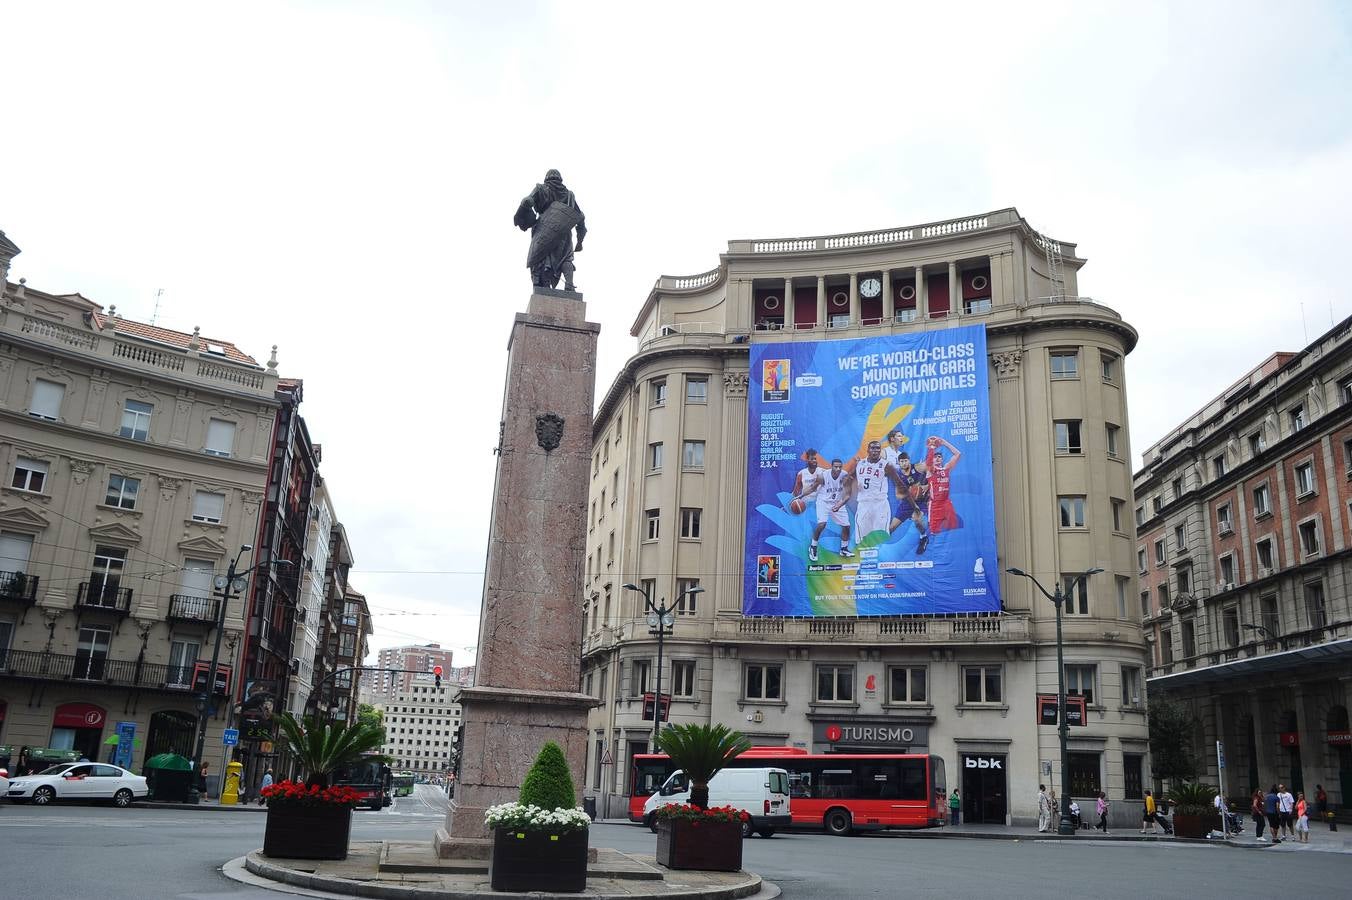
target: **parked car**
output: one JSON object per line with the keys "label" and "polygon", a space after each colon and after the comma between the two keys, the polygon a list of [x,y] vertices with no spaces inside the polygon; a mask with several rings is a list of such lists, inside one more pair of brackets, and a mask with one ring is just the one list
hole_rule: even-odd
{"label": "parked car", "polygon": [[0,768],[0,798],[7,797],[9,785],[8,772],[5,768]]}
{"label": "parked car", "polygon": [[[743,837],[749,837],[755,832],[768,839],[780,828],[786,828],[792,824],[788,772],[779,768],[759,768],[733,769],[725,768],[716,773],[709,783],[709,807],[729,806],[750,814],[750,819],[743,824]],[[683,772],[677,769],[658,791],[647,799],[644,809],[644,821],[653,832],[657,831],[656,811],[663,805],[689,803],[690,786]]]}
{"label": "parked car", "polygon": [[64,763],[50,767],[36,774],[22,776],[11,779],[5,794],[12,802],[29,802],[39,805],[46,805],[57,799],[68,800],[110,800],[118,807],[128,807],[135,799],[145,799],[149,792],[146,779],[120,767],[109,764],[83,762],[79,763]]}

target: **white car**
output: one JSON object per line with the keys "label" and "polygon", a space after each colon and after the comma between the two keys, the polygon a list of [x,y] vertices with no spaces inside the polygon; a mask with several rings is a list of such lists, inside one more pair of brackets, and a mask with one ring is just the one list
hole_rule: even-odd
{"label": "white car", "polygon": [[6,797],[8,792],[9,782],[7,769],[0,768],[0,798]]}
{"label": "white car", "polygon": [[145,799],[149,792],[146,779],[117,766],[109,764],[81,762],[59,764],[48,768],[39,773],[12,778],[5,794],[11,802],[31,802],[38,805],[46,805],[56,799],[71,800],[111,800],[117,807],[128,807],[135,799]]}

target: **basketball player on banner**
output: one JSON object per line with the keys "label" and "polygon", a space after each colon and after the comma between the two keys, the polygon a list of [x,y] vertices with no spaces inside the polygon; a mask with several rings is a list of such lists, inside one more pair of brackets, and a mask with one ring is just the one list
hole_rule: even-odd
{"label": "basketball player on banner", "polygon": [[809,447],[804,454],[806,466],[798,471],[796,475],[791,499],[789,505],[789,510],[796,515],[805,511],[807,507],[807,500],[817,489],[819,477],[822,473],[818,465],[817,451]]}
{"label": "basketball player on banner", "polygon": [[842,459],[836,458],[831,461],[830,470],[822,472],[818,479],[816,493],[817,524],[809,548],[809,561],[818,562],[818,546],[820,538],[828,523],[837,525],[841,534],[839,555],[844,559],[854,556],[849,546],[851,530],[849,516],[844,504],[850,499],[853,477],[842,469]]}

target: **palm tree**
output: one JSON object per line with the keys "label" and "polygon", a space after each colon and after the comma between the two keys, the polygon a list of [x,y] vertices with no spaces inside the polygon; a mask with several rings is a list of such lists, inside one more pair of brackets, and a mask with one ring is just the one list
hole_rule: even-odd
{"label": "palm tree", "polygon": [[750,742],[745,736],[722,725],[689,724],[672,726],[661,732],[658,739],[659,748],[667,754],[675,766],[682,770],[690,783],[690,802],[694,807],[707,808],[709,800],[708,782],[731,760],[750,748]]}
{"label": "palm tree", "polygon": [[326,723],[321,725],[312,717],[305,717],[303,724],[287,713],[282,713],[278,719],[292,756],[306,776],[306,784],[325,788],[329,786],[331,774],[336,770],[364,759],[384,761],[384,757],[374,757],[367,755],[380,749],[385,739],[384,728],[361,721],[346,725]]}

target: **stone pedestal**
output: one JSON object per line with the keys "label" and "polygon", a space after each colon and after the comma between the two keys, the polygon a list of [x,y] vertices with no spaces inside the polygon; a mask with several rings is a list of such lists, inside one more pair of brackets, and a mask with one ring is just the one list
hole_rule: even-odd
{"label": "stone pedestal", "polygon": [[545,742],[552,739],[564,750],[577,788],[584,784],[587,712],[597,701],[579,692],[582,583],[587,497],[590,483],[591,431],[598,324],[585,322],[585,306],[579,293],[536,288],[525,314],[517,314],[511,336],[477,650],[475,686],[461,692],[464,733],[460,771],[445,828],[436,835],[439,856],[486,855],[490,837],[482,822],[487,807],[516,799],[527,770]]}

